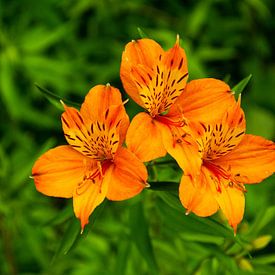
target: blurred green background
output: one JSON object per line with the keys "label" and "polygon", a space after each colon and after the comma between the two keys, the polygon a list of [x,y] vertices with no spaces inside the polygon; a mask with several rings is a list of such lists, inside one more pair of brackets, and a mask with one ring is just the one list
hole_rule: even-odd
{"label": "blurred green background", "polygon": [[[271,177],[261,184],[247,187],[245,216],[236,238],[219,215],[206,219],[197,218],[193,215],[186,217],[175,192],[145,190],[140,196],[125,202],[106,203],[95,212],[85,233],[80,237],[78,221],[73,217],[71,200],[46,197],[36,191],[33,182],[29,177],[34,160],[49,148],[65,143],[61,127],[60,117],[61,111],[48,101],[33,83],[37,83],[63,98],[82,103],[86,93],[93,85],[110,83],[122,90],[119,74],[121,54],[126,43],[139,37],[137,27],[141,28],[148,36],[156,40],[166,49],[173,46],[177,33],[182,38],[181,45],[185,48],[188,58],[190,79],[213,77],[226,80],[232,87],[249,74],[254,75],[242,96],[242,104],[246,112],[247,132],[273,139],[275,135],[275,65],[274,60],[275,38],[275,1],[248,0],[238,1],[222,0],[174,1],[148,0],[114,0],[88,1],[26,0],[16,1],[0,0],[0,79],[1,83],[0,98],[1,131],[0,150],[0,274],[162,274],[166,275],[181,274],[275,274],[275,177]],[[147,166],[153,180],[179,181],[181,175],[177,165]],[[126,107],[131,117],[140,110],[131,100]]]}

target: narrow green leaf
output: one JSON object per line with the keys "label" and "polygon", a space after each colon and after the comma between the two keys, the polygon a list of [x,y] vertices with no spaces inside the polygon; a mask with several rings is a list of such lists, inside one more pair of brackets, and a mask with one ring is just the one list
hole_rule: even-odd
{"label": "narrow green leaf", "polygon": [[179,187],[179,183],[177,182],[155,182],[151,181],[153,182],[149,182],[150,186],[149,190],[152,189],[150,190],[161,191],[178,191]]}
{"label": "narrow green leaf", "polygon": [[257,236],[263,228],[267,226],[268,224],[274,220],[275,216],[275,206],[272,206],[267,209],[262,209],[264,210],[260,211],[259,212],[251,227],[250,226],[249,235],[251,234],[253,236]]}
{"label": "narrow green leaf", "polygon": [[265,255],[256,257],[251,260],[252,263],[259,264],[275,264],[275,254],[268,254],[270,255]]}
{"label": "narrow green leaf", "polygon": [[80,234],[81,230],[80,223],[78,219],[76,217],[72,217],[69,221],[67,228],[52,260],[52,264],[60,257],[65,255],[69,253],[77,244],[80,239],[85,237],[90,229],[94,224],[99,215],[101,214],[104,207],[106,203],[106,200],[96,208],[90,217],[89,220],[90,221],[88,225],[86,225],[85,229],[83,233],[84,234]]}
{"label": "narrow green leaf", "polygon": [[139,34],[141,38],[148,38],[149,37],[142,29],[138,27],[137,29]]}
{"label": "narrow green leaf", "polygon": [[195,233],[197,234],[184,234],[182,237],[183,240],[189,241],[193,241],[197,242],[215,244],[221,246],[224,242],[224,237],[214,236],[207,234],[199,233]]}
{"label": "narrow green leaf", "polygon": [[150,274],[159,274],[158,272],[158,268],[155,257],[150,237],[149,232],[148,224],[144,215],[144,211],[143,208],[142,203],[143,202],[139,201],[131,207],[130,212],[130,227],[132,238],[135,244],[141,255],[147,263],[148,267],[152,270]]}
{"label": "narrow green leaf", "polygon": [[52,264],[54,263],[56,259],[57,259],[61,256],[66,255],[79,237],[80,235],[80,225],[79,220],[74,217],[72,217],[69,221],[67,227],[66,231],[65,231],[62,239],[54,256],[52,260]]}
{"label": "narrow green leaf", "polygon": [[228,228],[211,218],[201,218],[191,214],[187,216],[185,215],[185,211],[183,207],[180,202],[177,194],[172,192],[158,192],[161,199],[171,207],[177,211],[168,211],[167,207],[163,207],[162,212],[167,212],[166,215],[170,215],[171,220],[173,217],[178,224],[182,226],[183,230],[188,230],[192,232],[196,232],[207,233],[214,235],[222,236],[227,238],[234,239],[233,232]]}
{"label": "narrow green leaf", "polygon": [[51,226],[60,224],[68,220],[74,216],[71,206],[72,205],[68,205],[62,210],[57,213],[57,215],[56,215],[45,222],[42,223],[42,226],[46,226],[51,225]]}
{"label": "narrow green leaf", "polygon": [[119,243],[118,251],[116,261],[116,266],[115,270],[116,270],[115,274],[123,275],[128,273],[126,273],[126,272],[128,260],[130,249],[130,243],[128,239],[125,238],[129,236],[124,236],[124,237],[125,239],[122,239]]}
{"label": "narrow green leaf", "polygon": [[235,92],[236,97],[238,98],[238,97],[243,91],[248,84],[252,76],[252,74],[249,75],[245,78],[242,80],[232,88],[232,91]]}
{"label": "narrow green leaf", "polygon": [[63,111],[64,111],[64,109],[60,102],[60,100],[61,100],[66,103],[70,105],[70,106],[74,106],[78,108],[80,107],[80,104],[64,99],[63,100],[60,96],[56,95],[45,88],[44,88],[40,86],[36,83],[34,84],[38,89],[49,101],[51,103],[59,109]]}

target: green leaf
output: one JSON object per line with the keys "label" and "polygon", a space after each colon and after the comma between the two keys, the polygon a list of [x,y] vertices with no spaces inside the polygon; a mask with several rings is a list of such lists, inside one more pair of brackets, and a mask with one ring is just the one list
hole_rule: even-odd
{"label": "green leaf", "polygon": [[[130,251],[130,247],[131,248],[129,240],[125,238],[126,239],[121,240],[121,241],[119,244],[118,251],[116,259],[116,270],[115,274],[119,274],[122,275],[126,274],[127,265],[128,263],[128,259]],[[125,236],[123,237],[127,237],[129,236]]]}
{"label": "green leaf", "polygon": [[26,31],[22,37],[20,43],[21,41],[21,47],[22,47],[24,51],[32,53],[36,52],[40,52],[52,46],[57,44],[62,39],[71,31],[72,27],[71,23],[67,23],[62,25],[58,27],[53,28],[52,30],[48,30],[43,27],[37,26],[35,28],[31,28],[28,32]]}
{"label": "green leaf", "polygon": [[252,263],[259,264],[275,264],[275,254],[268,254],[270,255],[265,255],[256,257],[251,260]]}
{"label": "green leaf", "polygon": [[174,219],[175,223],[177,223],[183,230],[205,234],[209,233],[208,234],[220,236],[232,239],[235,239],[233,234],[231,230],[218,222],[211,218],[204,218],[198,217],[192,214],[186,216],[185,211],[179,200],[178,195],[172,192],[158,192],[161,199],[176,211],[170,211],[167,207],[163,206],[161,212],[167,216],[170,216],[171,220]]}
{"label": "green leaf", "polygon": [[52,265],[55,261],[55,260],[61,256],[65,255],[67,254],[78,239],[80,235],[80,225],[79,220],[74,217],[72,217],[69,221],[66,231],[65,231],[57,250],[52,260]]}
{"label": "green leaf", "polygon": [[268,224],[274,220],[275,216],[275,206],[272,206],[267,209],[262,209],[264,210],[260,211],[259,212],[251,227],[250,226],[249,235],[251,234],[253,236],[257,236],[263,228],[267,226]]}
{"label": "green leaf", "polygon": [[85,237],[88,233],[88,232],[94,224],[98,216],[101,214],[103,209],[106,204],[106,200],[98,206],[94,211],[90,217],[89,220],[90,221],[88,225],[86,225],[85,229],[82,235],[81,233],[80,235],[81,229],[79,220],[75,217],[73,217],[69,219],[69,223],[61,241],[52,260],[52,264],[60,257],[65,255],[69,253],[77,244],[80,239]]}
{"label": "green leaf", "polygon": [[42,226],[48,226],[48,225],[52,226],[60,224],[70,219],[71,218],[73,218],[73,214],[72,209],[70,204],[63,209],[56,214],[58,215],[56,215],[45,222],[42,223]]}
{"label": "green leaf", "polygon": [[142,29],[138,27],[137,29],[139,34],[141,38],[148,38],[149,37]]}
{"label": "green leaf", "polygon": [[179,187],[179,183],[177,182],[155,182],[151,181],[153,182],[149,182],[150,186],[149,190],[152,189],[150,190],[161,191],[178,191]]}
{"label": "green leaf", "polygon": [[159,274],[158,272],[158,268],[155,257],[150,237],[149,233],[149,229],[147,221],[144,215],[144,211],[143,208],[142,203],[143,202],[139,201],[131,207],[130,212],[130,227],[132,238],[135,244],[141,255],[147,263],[148,267],[152,270],[150,274]]}
{"label": "green leaf", "polygon": [[70,106],[74,106],[78,108],[80,107],[80,104],[64,99],[63,100],[60,96],[56,95],[45,88],[39,86],[36,82],[35,85],[38,89],[49,101],[51,103],[59,109],[63,111],[64,111],[64,109],[60,102],[61,100],[66,103],[70,105]]}
{"label": "green leaf", "polygon": [[252,74],[249,75],[245,78],[242,80],[232,88],[232,91],[235,92],[236,97],[238,98],[238,97],[243,91],[248,84],[252,76]]}

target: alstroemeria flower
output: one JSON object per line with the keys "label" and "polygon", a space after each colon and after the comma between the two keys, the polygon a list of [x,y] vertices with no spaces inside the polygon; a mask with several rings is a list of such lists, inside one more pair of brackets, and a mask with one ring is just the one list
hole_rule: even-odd
{"label": "alstroemeria flower", "polygon": [[243,218],[245,199],[244,195],[245,189],[244,184],[258,183],[275,172],[275,143],[258,136],[245,134],[245,128],[246,126],[244,114],[240,106],[240,99],[235,105],[231,106],[220,121],[211,124],[199,123],[193,126],[194,133],[193,134],[199,147],[199,151],[202,161],[198,176],[194,178],[184,175],[180,183],[179,194],[183,206],[187,209],[187,213],[192,212],[199,216],[203,217],[212,215],[220,208],[229,222],[236,232],[237,226]]}
{"label": "alstroemeria flower", "polygon": [[211,121],[220,117],[230,105],[232,105],[235,101],[228,85],[221,81],[214,79],[202,79],[192,81],[186,85],[188,75],[186,54],[179,44],[179,36],[173,48],[165,52],[160,45],[150,39],[142,39],[128,43],[122,56],[121,68],[120,75],[124,88],[136,103],[143,107],[147,111],[138,114],[134,117],[131,123],[126,138],[127,147],[138,156],[143,161],[149,161],[165,155],[167,151],[174,157],[187,175],[197,170],[201,163],[197,153],[196,144],[185,129],[190,121]]}
{"label": "alstroemeria flower", "polygon": [[143,163],[131,152],[122,146],[129,123],[129,119],[124,107],[119,90],[108,85],[98,85],[89,91],[81,108],[80,112],[74,108],[68,107],[64,105],[65,111],[62,115],[62,124],[65,137],[69,145],[59,146],[48,151],[37,160],[32,170],[32,174],[37,190],[46,195],[50,196],[68,198],[73,197],[73,206],[76,217],[80,219],[82,230],[88,222],[90,215],[93,211],[106,197],[110,200],[124,200],[132,197],[141,192],[146,185],[147,175],[147,170]]}

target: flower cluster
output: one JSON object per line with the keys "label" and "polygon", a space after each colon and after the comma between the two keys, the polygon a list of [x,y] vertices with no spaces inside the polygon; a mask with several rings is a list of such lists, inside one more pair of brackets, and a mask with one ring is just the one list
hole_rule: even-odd
{"label": "flower cluster", "polygon": [[130,123],[119,90],[109,85],[97,85],[89,91],[79,111],[63,104],[65,110],[61,117],[64,134],[69,145],[59,146],[48,151],[37,160],[32,170],[32,174],[37,190],[48,196],[72,198],[75,215],[80,219],[82,230],[88,222],[90,214],[106,197],[110,200],[124,200],[139,194],[144,188],[149,186],[147,182],[148,175],[144,163],[169,154],[174,158],[183,172],[179,190],[179,197],[188,214],[192,212],[201,217],[209,216],[221,209],[235,231],[244,214],[245,199],[244,194],[246,190],[244,184],[258,183],[275,172],[275,143],[258,136],[245,134],[246,127],[245,116],[241,106],[241,99],[236,100],[229,86],[222,81],[211,78],[199,79],[188,82],[188,71],[186,54],[179,44],[178,36],[174,47],[165,52],[160,45],[151,39],[142,39],[128,43],[122,55],[120,74],[124,89],[133,100],[145,110],[136,115]]}

